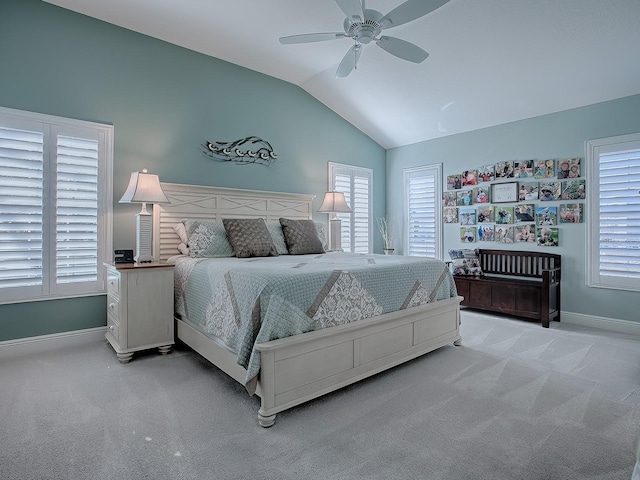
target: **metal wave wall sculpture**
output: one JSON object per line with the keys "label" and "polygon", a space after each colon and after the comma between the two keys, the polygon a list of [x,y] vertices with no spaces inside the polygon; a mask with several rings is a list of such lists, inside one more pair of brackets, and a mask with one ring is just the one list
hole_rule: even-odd
{"label": "metal wave wall sculpture", "polygon": [[214,142],[206,141],[205,146],[204,153],[215,160],[227,162],[233,162],[238,165],[259,164],[270,166],[278,157],[270,144],[266,141],[255,136],[250,136],[243,139],[237,140],[233,142]]}

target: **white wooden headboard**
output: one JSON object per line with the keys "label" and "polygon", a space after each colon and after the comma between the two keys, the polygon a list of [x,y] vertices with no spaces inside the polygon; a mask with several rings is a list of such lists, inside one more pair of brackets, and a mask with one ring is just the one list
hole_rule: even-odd
{"label": "white wooden headboard", "polygon": [[185,219],[258,218],[268,220],[276,220],[281,217],[296,219],[312,219],[312,202],[316,195],[249,190],[170,183],[162,182],[162,187],[171,204],[153,205],[153,255],[157,260],[164,261],[168,258],[179,253],[177,247],[180,241],[173,229],[174,225]]}

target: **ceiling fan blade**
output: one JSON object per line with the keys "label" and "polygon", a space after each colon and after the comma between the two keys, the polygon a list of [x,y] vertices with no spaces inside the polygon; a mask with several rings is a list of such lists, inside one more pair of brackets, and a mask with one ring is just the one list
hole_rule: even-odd
{"label": "ceiling fan blade", "polygon": [[407,0],[407,1],[395,8],[381,19],[379,23],[380,23],[383,29],[391,28],[417,19],[437,9],[449,1],[450,0]]}
{"label": "ceiling fan blade", "polygon": [[419,63],[425,60],[430,54],[415,44],[397,38],[385,36],[381,36],[379,40],[376,43],[379,47],[391,54],[402,59],[415,63]]}
{"label": "ceiling fan blade", "polygon": [[364,17],[362,6],[359,0],[336,0],[336,2],[348,19],[362,21]]}
{"label": "ceiling fan blade", "polygon": [[335,77],[347,77],[356,66],[361,54],[361,45],[357,44],[350,48],[349,50],[342,60],[336,72]]}
{"label": "ceiling fan blade", "polygon": [[345,33],[336,32],[334,33],[317,33],[296,35],[281,37],[279,39],[280,43],[285,44],[295,44],[317,42],[342,38],[346,37]]}

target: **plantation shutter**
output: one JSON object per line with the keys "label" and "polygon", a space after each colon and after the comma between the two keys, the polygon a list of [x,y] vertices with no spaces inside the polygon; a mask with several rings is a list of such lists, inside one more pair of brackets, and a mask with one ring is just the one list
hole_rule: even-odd
{"label": "plantation shutter", "polygon": [[110,258],[112,191],[111,176],[112,154],[112,127],[94,123],[0,108],[0,302],[10,302],[104,293],[102,263]]}
{"label": "plantation shutter", "polygon": [[407,230],[407,254],[411,256],[423,256],[435,258],[441,258],[441,186],[441,166],[431,166],[405,170],[405,192],[406,206],[405,210]]}
{"label": "plantation shutter", "polygon": [[336,214],[341,220],[341,243],[344,251],[358,253],[369,253],[371,249],[371,220],[372,216],[371,203],[372,173],[370,169],[330,163],[330,177],[334,181],[331,189],[344,193],[346,202],[353,211],[349,214]]}
{"label": "plantation shutter", "polygon": [[57,149],[56,230],[56,283],[73,283],[97,280],[98,272],[98,141],[64,136],[58,136]]}
{"label": "plantation shutter", "polygon": [[40,291],[43,280],[43,171],[44,166],[43,153],[43,132],[0,127],[0,288],[29,288],[36,293]]}
{"label": "plantation shutter", "polygon": [[601,154],[599,164],[599,241],[600,275],[630,278],[640,280],[640,149],[631,151],[608,153]]}

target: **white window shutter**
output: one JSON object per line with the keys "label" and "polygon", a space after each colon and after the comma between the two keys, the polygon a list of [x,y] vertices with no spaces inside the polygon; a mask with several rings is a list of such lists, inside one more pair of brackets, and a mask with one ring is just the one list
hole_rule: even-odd
{"label": "white window shutter", "polygon": [[591,261],[587,265],[587,281],[590,286],[640,291],[640,133],[586,142],[587,158],[587,165],[589,173],[587,192],[588,200],[587,230],[589,234],[588,241],[588,250]]}
{"label": "white window shutter", "polygon": [[0,128],[0,288],[20,289],[26,287],[41,286],[43,281],[43,133],[9,128]]}
{"label": "white window shutter", "polygon": [[353,211],[349,214],[336,214],[341,220],[341,242],[343,251],[357,253],[370,253],[372,249],[372,169],[357,167],[329,162],[329,178],[332,185],[328,188],[344,193],[346,202]]}
{"label": "white window shutter", "polygon": [[640,279],[640,151],[622,153],[604,154],[600,156],[600,195],[599,208],[600,226],[599,239],[600,275],[628,277]]}
{"label": "white window shutter", "polygon": [[409,169],[405,169],[404,173],[405,181],[405,207],[406,243],[406,253],[411,256],[423,256],[435,258],[442,258],[441,243],[441,188],[442,178],[440,165]]}
{"label": "white window shutter", "polygon": [[98,272],[98,141],[62,136],[58,136],[57,148],[56,229],[56,283],[73,283],[97,280]]}

